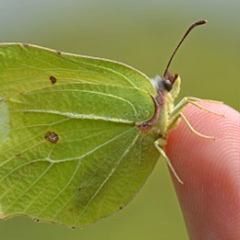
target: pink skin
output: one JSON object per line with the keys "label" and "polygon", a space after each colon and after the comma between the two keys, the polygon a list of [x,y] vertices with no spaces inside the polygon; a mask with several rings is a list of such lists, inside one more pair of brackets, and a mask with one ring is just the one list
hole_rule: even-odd
{"label": "pink skin", "polygon": [[166,148],[166,152],[170,159],[177,173],[185,184],[181,185],[172,174],[172,177],[181,207],[189,235],[191,240],[235,240],[240,239],[240,114],[235,110],[225,105],[211,102],[198,102],[201,106],[224,115],[225,117],[218,116],[195,107],[189,104],[184,111],[184,114],[196,131],[209,136],[214,136],[216,140],[206,139],[198,136],[192,133],[183,121],[174,129],[170,133]]}

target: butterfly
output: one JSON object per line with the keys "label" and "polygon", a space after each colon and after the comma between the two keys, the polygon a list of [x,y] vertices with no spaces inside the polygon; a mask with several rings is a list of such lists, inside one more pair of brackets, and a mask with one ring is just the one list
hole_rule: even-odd
{"label": "butterfly", "polygon": [[60,52],[33,45],[17,43],[0,43],[0,194],[1,218],[9,218],[16,215],[26,215],[41,221],[53,222],[74,227],[83,227],[124,208],[140,189],[152,171],[160,156],[164,158],[180,183],[182,182],[164,151],[169,131],[176,126],[181,117],[187,122],[182,113],[183,108],[190,102],[194,104],[197,99],[193,98],[185,98],[178,104],[174,106],[174,101],[178,95],[181,81],[179,75],[170,73],[168,69],[175,53],[189,32],[196,26],[206,23],[206,20],[200,20],[190,27],[178,45],[170,59],[162,78],[158,76],[152,79],[139,71],[125,64],[110,60]]}

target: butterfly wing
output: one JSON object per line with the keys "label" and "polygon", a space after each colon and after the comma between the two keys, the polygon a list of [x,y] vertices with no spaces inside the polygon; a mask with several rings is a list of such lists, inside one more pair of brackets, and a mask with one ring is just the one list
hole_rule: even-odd
{"label": "butterfly wing", "polygon": [[28,215],[43,221],[55,222],[70,226],[81,227],[113,213],[125,206],[134,196],[151,172],[159,156],[153,144],[156,137],[139,130],[135,125],[150,120],[154,114],[154,104],[150,95],[157,95],[156,91],[147,77],[138,71],[123,64],[107,60],[63,53],[31,45],[15,44],[0,44],[0,212],[0,216],[7,218],[16,215]]}

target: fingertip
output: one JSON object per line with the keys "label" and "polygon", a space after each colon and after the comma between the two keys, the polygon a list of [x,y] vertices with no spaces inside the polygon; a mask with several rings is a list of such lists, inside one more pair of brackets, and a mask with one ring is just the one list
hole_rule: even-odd
{"label": "fingertip", "polygon": [[[196,237],[192,239],[207,239],[209,231],[218,234],[222,239],[223,234],[233,234],[235,228],[235,238],[237,231],[240,236],[240,214],[235,213],[240,210],[239,200],[240,196],[239,190],[240,186],[239,180],[240,148],[239,131],[240,117],[239,113],[233,109],[225,105],[211,102],[199,102],[200,105],[214,112],[221,113],[224,117],[196,108],[196,106],[188,105],[184,111],[184,114],[195,130],[205,135],[213,136],[215,140],[204,138],[192,133],[183,121],[174,129],[170,132],[166,148],[166,152],[172,163],[177,173],[183,181],[184,185],[179,184],[173,176],[173,181],[175,186],[188,229],[190,235]],[[200,235],[202,238],[195,238]],[[231,222],[231,232],[229,227]]]}

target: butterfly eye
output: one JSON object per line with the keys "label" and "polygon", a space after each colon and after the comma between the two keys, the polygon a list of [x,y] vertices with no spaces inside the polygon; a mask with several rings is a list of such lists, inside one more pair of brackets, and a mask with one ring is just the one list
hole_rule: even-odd
{"label": "butterfly eye", "polygon": [[169,79],[165,79],[167,80],[163,80],[163,82],[162,82],[165,89],[169,92],[172,90],[173,84]]}

